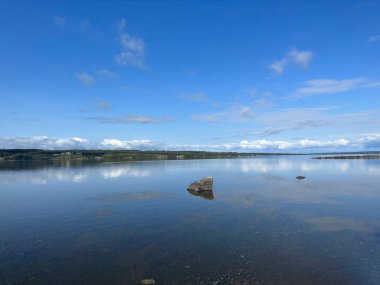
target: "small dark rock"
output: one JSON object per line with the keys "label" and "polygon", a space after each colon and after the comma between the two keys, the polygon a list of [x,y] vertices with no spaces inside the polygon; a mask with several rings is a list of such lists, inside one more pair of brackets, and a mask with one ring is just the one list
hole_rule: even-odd
{"label": "small dark rock", "polygon": [[207,191],[212,191],[213,189],[213,178],[211,177],[207,177],[200,180],[201,181],[196,181],[192,183],[188,186],[187,190],[192,191],[198,192]]}
{"label": "small dark rock", "polygon": [[305,179],[307,177],[303,176],[297,176],[296,178],[299,180]]}

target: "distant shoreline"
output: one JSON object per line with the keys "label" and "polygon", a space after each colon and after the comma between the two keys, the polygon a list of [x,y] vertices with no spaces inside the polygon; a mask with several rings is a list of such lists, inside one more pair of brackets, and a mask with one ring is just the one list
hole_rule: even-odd
{"label": "distant shoreline", "polygon": [[163,160],[174,160],[197,159],[228,158],[251,157],[265,155],[291,155],[284,153],[250,153],[228,152],[187,151],[153,151],[131,150],[50,150],[28,149],[5,149],[0,151],[0,161],[68,161],[103,161],[107,162],[130,161]]}
{"label": "distant shoreline", "polygon": [[313,159],[327,160],[328,159],[380,159],[380,155],[353,155],[347,156],[342,155],[338,156],[327,156],[313,157]]}
{"label": "distant shoreline", "polygon": [[359,152],[333,153],[268,153],[238,152],[223,152],[201,151],[177,151],[155,150],[53,150],[31,149],[0,149],[0,161],[89,161],[102,161],[107,162],[130,161],[165,160],[207,159],[230,158],[237,158],[250,157],[295,155],[293,156],[305,155],[314,156],[313,159],[380,159],[380,151]]}

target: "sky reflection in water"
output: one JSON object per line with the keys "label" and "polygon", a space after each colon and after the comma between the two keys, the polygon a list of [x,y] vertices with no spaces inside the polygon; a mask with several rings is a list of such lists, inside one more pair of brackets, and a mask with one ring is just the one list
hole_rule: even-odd
{"label": "sky reflection in water", "polygon": [[[380,192],[379,188],[380,160],[351,160],[333,161],[313,160],[306,156],[272,156],[239,159],[164,161],[101,164],[97,165],[66,165],[62,167],[34,164],[8,167],[5,163],[1,164],[0,181],[0,284],[138,284],[142,278],[155,278],[163,284],[230,284],[234,282],[238,284],[305,284],[380,284]],[[214,177],[214,199],[203,199],[192,195],[185,190],[191,182],[210,175]],[[307,176],[304,180],[294,179],[298,175]]]}

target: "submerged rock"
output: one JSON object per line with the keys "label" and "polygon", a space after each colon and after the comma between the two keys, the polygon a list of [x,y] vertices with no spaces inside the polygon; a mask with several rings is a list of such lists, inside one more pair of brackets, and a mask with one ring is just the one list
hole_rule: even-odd
{"label": "submerged rock", "polygon": [[213,189],[213,177],[209,176],[209,177],[204,178],[199,181],[196,181],[190,184],[187,189],[189,191],[197,192],[208,191],[212,191]]}
{"label": "submerged rock", "polygon": [[303,176],[297,176],[296,178],[299,180],[305,179],[307,177]]}
{"label": "submerged rock", "polygon": [[141,281],[141,284],[146,285],[155,285],[156,283],[157,282],[153,279],[145,279]]}

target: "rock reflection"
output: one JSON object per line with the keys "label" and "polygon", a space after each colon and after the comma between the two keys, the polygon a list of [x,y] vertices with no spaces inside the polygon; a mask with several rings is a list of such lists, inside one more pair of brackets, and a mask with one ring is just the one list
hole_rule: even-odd
{"label": "rock reflection", "polygon": [[213,192],[211,191],[198,191],[188,190],[190,189],[186,190],[192,195],[194,196],[198,196],[208,200],[213,200],[214,198]]}

